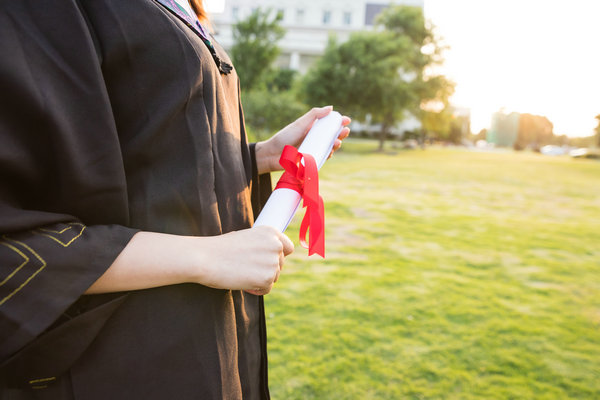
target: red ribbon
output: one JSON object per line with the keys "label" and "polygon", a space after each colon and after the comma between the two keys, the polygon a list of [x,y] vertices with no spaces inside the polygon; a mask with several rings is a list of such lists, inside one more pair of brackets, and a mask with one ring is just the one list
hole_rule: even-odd
{"label": "red ribbon", "polygon": [[[309,250],[309,256],[315,253],[324,257],[325,252],[324,247],[324,205],[323,200],[319,194],[318,169],[315,159],[310,154],[297,152],[299,151],[292,146],[286,145],[283,150],[279,162],[285,171],[276,185],[276,189],[281,188],[286,188],[291,189],[299,193],[303,199],[303,206],[307,209],[300,226],[300,233],[299,237],[301,245]],[[308,230],[309,232],[309,245],[306,244],[306,236]]]}

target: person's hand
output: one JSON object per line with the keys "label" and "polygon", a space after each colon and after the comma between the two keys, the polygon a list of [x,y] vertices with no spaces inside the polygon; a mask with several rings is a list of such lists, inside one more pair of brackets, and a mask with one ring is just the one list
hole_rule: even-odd
{"label": "person's hand", "polygon": [[237,231],[204,239],[210,239],[209,247],[211,251],[210,262],[201,262],[208,267],[204,271],[201,283],[207,286],[222,289],[243,290],[256,295],[268,294],[278,278],[286,256],[293,252],[294,246],[290,239],[284,234],[269,226],[260,226],[253,228]]}
{"label": "person's hand", "polygon": [[[285,145],[289,145],[297,147],[301,144],[304,138],[316,120],[324,117],[332,111],[332,106],[325,106],[327,107],[314,108],[281,130],[269,139],[256,144],[256,156],[258,171],[260,174],[280,170],[282,169],[279,163],[279,159]],[[342,120],[343,128],[335,142],[330,156],[341,147],[342,142],[349,134],[350,130],[348,126],[351,121],[349,117],[343,115]]]}

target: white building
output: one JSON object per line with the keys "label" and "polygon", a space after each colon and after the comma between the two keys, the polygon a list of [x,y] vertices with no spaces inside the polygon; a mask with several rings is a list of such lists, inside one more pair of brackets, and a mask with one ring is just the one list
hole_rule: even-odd
{"label": "white building", "polygon": [[[347,40],[352,32],[373,29],[374,19],[384,8],[392,4],[424,7],[424,0],[306,0],[302,1],[282,0],[220,0],[219,12],[211,11],[211,18],[215,31],[215,36],[219,43],[227,49],[231,48],[233,44],[232,26],[239,20],[246,19],[256,8],[271,9],[284,15],[281,25],[286,31],[286,35],[278,44],[281,50],[281,54],[277,62],[278,66],[295,70],[305,73],[316,59],[323,54],[330,36],[335,35],[339,43]],[[408,115],[392,132],[397,134],[421,128],[420,121],[412,115]],[[380,127],[367,123],[363,124],[353,121],[353,129],[376,132]]]}
{"label": "white building", "polygon": [[233,44],[232,25],[239,20],[246,18],[257,8],[265,9],[269,8],[283,15],[281,26],[286,29],[286,36],[278,43],[282,51],[277,65],[287,67],[304,73],[310,66],[324,51],[330,35],[335,35],[340,42],[346,40],[352,32],[372,29],[374,20],[377,14],[390,4],[399,4],[417,6],[423,8],[425,0],[306,0],[302,1],[282,0],[225,0],[222,12],[217,13],[213,12],[211,16],[215,29],[215,35],[220,44],[229,50]]}

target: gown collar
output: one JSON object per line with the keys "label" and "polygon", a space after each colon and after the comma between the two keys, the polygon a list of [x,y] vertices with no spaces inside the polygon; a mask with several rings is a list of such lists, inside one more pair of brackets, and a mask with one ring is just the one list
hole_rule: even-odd
{"label": "gown collar", "polygon": [[209,50],[221,74],[226,75],[230,73],[233,67],[218,56],[212,43],[208,32],[205,27],[201,24],[196,15],[192,15],[174,0],[154,0],[167,9],[181,20],[200,37]]}

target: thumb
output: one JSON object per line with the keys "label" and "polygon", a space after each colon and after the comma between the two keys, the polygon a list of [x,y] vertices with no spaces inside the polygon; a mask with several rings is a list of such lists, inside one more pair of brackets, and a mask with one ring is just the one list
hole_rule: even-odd
{"label": "thumb", "polygon": [[305,125],[308,124],[312,124],[316,119],[325,117],[327,115],[333,110],[333,106],[327,106],[323,107],[315,107],[310,110],[297,120]]}
{"label": "thumb", "polygon": [[333,106],[329,105],[328,106],[316,108],[311,109],[311,114],[315,114],[313,116],[316,118],[322,118],[329,114],[333,109]]}

